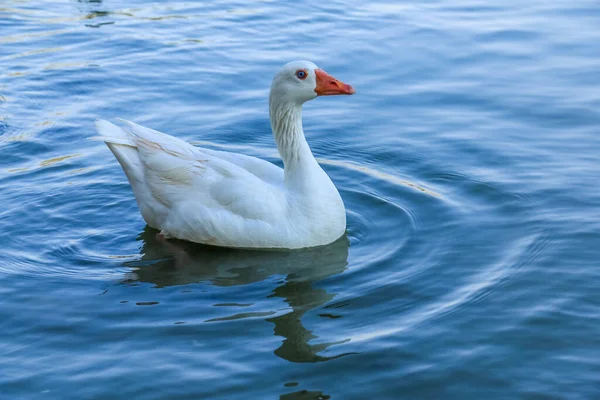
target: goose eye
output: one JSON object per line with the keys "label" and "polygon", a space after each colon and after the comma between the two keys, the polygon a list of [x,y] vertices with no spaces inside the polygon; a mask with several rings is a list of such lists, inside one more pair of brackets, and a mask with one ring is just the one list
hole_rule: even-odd
{"label": "goose eye", "polygon": [[302,70],[298,70],[297,72],[296,70],[296,75],[298,79],[303,80],[307,77],[307,75],[306,71]]}

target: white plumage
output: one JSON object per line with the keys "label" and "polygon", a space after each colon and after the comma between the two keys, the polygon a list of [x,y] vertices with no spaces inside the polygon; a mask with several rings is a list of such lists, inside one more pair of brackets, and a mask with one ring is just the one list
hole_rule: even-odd
{"label": "white plumage", "polygon": [[[336,84],[340,93],[329,87],[331,94],[350,94],[354,92],[351,87],[333,79],[308,61],[289,63],[275,76],[271,90],[270,101],[271,123],[280,154],[284,162],[284,169],[260,159],[239,154],[195,147],[182,140],[122,119],[123,128],[101,119],[96,122],[96,128],[125,171],[143,217],[149,226],[160,230],[165,237],[172,237],[210,245],[247,248],[300,248],[327,244],[339,238],[345,231],[345,212],[342,200],[332,182],[315,160],[304,137],[301,122],[301,107],[304,102],[316,97],[323,85],[322,78],[326,75],[329,86]],[[300,80],[297,75],[299,70],[306,71],[307,76]]]}

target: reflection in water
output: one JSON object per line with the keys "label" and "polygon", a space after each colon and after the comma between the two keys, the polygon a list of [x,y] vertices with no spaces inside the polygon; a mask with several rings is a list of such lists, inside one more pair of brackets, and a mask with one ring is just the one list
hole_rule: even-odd
{"label": "reflection in water", "polygon": [[309,344],[310,340],[318,338],[302,325],[301,318],[308,311],[316,308],[332,300],[336,294],[327,293],[325,289],[312,287],[314,283],[344,271],[347,265],[349,241],[346,236],[327,246],[307,249],[278,251],[238,250],[207,246],[176,240],[161,240],[156,238],[157,231],[146,227],[137,239],[143,241],[141,259],[134,262],[126,262],[126,266],[134,269],[128,277],[127,282],[138,281],[151,283],[158,287],[189,284],[206,281],[218,286],[243,285],[264,280],[273,275],[286,275],[283,283],[275,289],[269,297],[280,297],[290,305],[292,311],[266,320],[275,324],[274,333],[285,338],[282,344],[275,352],[277,356],[293,362],[318,362],[340,357],[349,353],[328,357],[317,355],[333,344],[343,343],[350,339],[337,342],[317,344]]}
{"label": "reflection in water", "polygon": [[294,393],[285,394],[280,396],[280,400],[327,400],[331,398],[331,396],[322,393],[324,392],[301,390],[303,391],[292,392]]}

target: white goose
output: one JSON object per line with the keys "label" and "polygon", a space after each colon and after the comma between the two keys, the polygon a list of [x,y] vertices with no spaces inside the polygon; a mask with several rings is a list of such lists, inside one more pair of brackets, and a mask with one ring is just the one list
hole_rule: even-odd
{"label": "white goose", "polygon": [[343,202],[333,183],[316,161],[306,141],[302,126],[302,104],[321,95],[355,94],[354,88],[330,76],[310,61],[297,61],[286,64],[274,77],[269,96],[271,126],[284,169],[264,160],[244,155],[195,147],[182,140],[122,119],[126,127],[122,128],[104,120],[97,120],[96,128],[125,171],[143,217],[148,225],[159,230],[165,238],[177,238],[210,245],[245,248],[299,248],[323,245],[333,242],[345,233],[346,217]]}

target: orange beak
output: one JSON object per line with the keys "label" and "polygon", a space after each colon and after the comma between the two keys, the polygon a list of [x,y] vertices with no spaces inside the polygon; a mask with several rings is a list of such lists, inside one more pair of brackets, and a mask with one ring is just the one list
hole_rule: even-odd
{"label": "orange beak", "polygon": [[353,87],[338,80],[334,78],[321,69],[315,69],[316,79],[316,86],[315,91],[318,96],[337,95],[350,95],[356,93]]}

